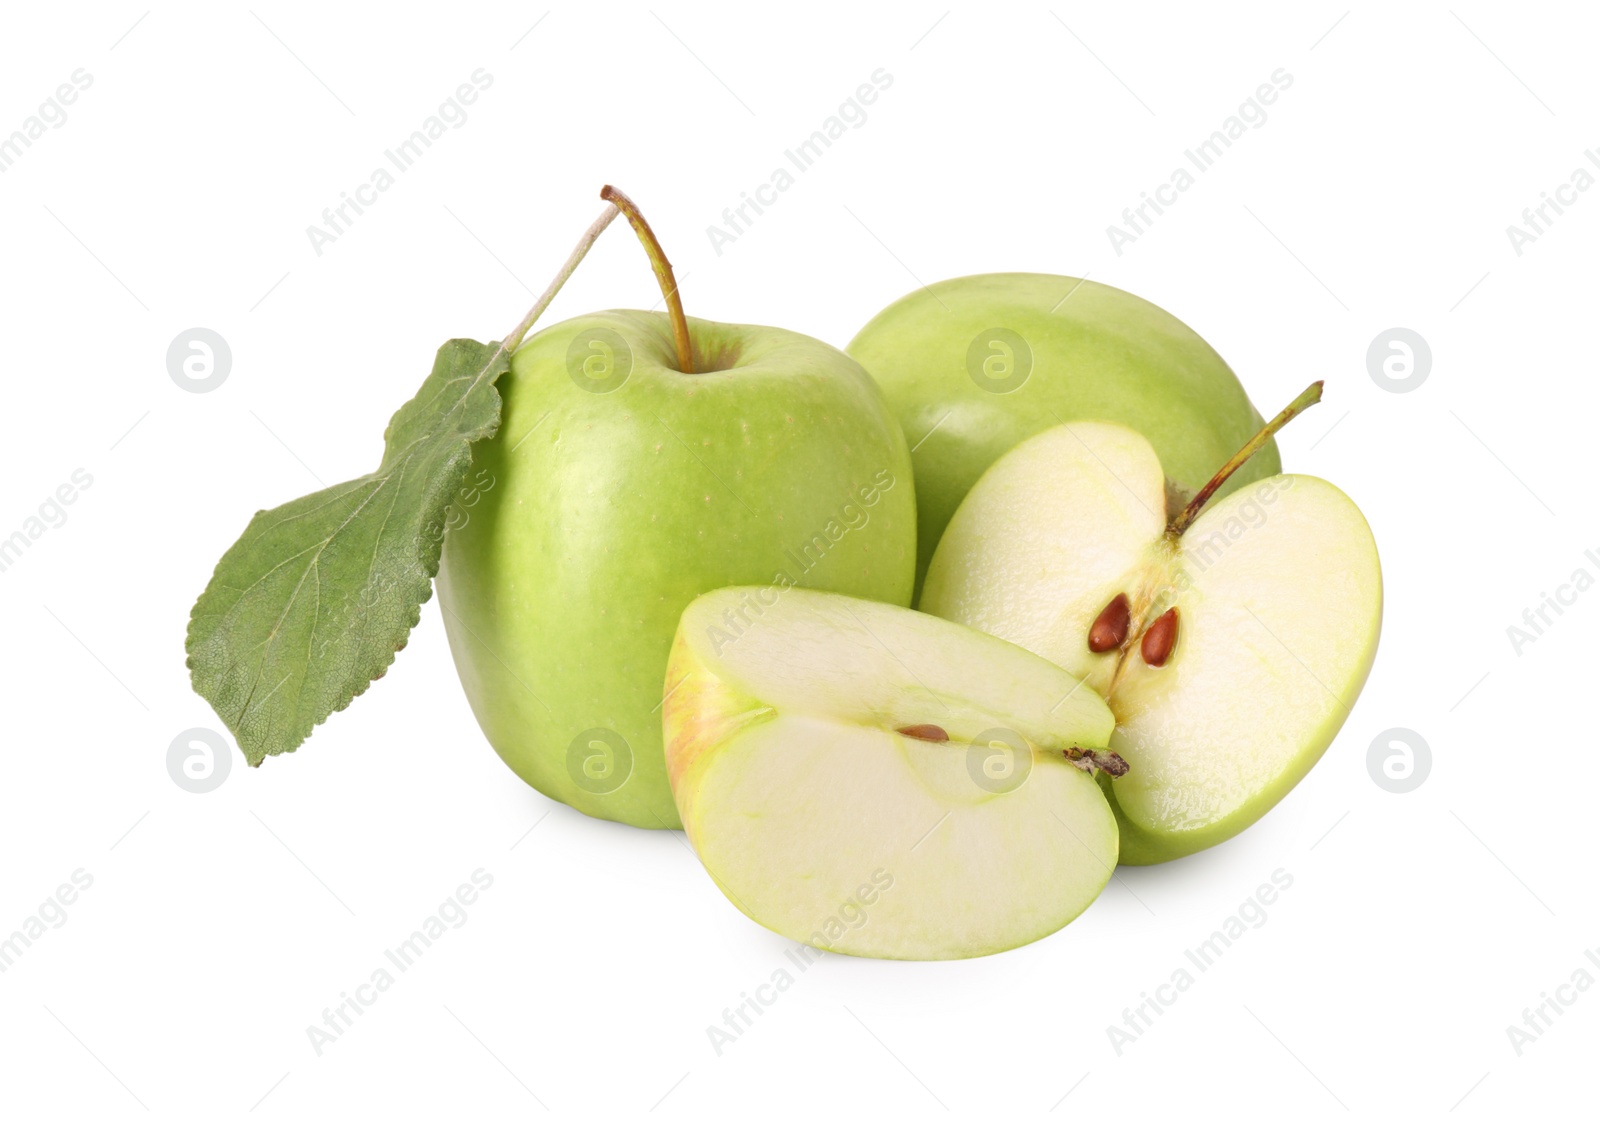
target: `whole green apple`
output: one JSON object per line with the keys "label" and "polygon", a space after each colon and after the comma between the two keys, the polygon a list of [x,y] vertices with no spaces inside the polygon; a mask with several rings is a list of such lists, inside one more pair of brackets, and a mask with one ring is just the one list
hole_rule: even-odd
{"label": "whole green apple", "polygon": [[[862,329],[846,349],[878,380],[912,447],[918,507],[918,594],[929,562],[951,516],[976,481],[995,460],[1029,436],[1065,422],[1098,419],[1128,426],[1152,442],[1166,475],[1183,489],[1196,490],[1263,424],[1233,372],[1208,344],[1179,320],[1153,304],[1114,287],[1062,276],[1014,273],[971,276],[944,281],[913,292],[882,311]],[[1269,445],[1229,483],[1230,490],[1277,473],[1281,466],[1275,445]]]}
{"label": "whole green apple", "polygon": [[[878,387],[853,359],[818,340],[777,328],[727,325],[634,310],[585,315],[540,331],[520,348],[499,384],[505,410],[497,437],[474,447],[473,505],[461,507],[446,537],[438,583],[446,628],[462,683],[482,729],[506,763],[530,785],[589,814],[645,827],[674,828],[680,824],[664,766],[661,711],[669,651],[684,607],[705,591],[732,585],[815,588],[906,606],[912,594],[915,553],[915,504],[908,446]],[[686,373],[675,349],[674,325],[686,326],[695,373]]]}

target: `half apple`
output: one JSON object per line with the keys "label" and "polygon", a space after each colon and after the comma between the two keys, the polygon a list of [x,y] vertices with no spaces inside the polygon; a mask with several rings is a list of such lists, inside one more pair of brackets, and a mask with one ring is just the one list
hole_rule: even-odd
{"label": "half apple", "polygon": [[1063,669],[1008,643],[951,622],[885,604],[791,587],[726,588],[700,597],[683,614],[669,661],[664,708],[667,771],[687,835],[711,876],[730,900],[754,920],[795,941],[847,954],[902,959],[952,959],[988,954],[1039,939],[1073,920],[1103,890],[1118,860],[1117,826],[1092,772],[1123,770],[1122,762],[1104,751],[1114,720],[1099,695]]}
{"label": "half apple", "polygon": [[999,459],[972,489],[952,519],[931,562],[920,608],[1017,643],[1082,677],[1108,700],[1118,724],[1110,746],[1129,762],[1131,773],[1107,789],[1121,826],[1121,861],[1145,865],[1189,854],[1232,837],[1268,812],[1315,764],[1344,723],[1374,661],[1382,614],[1381,573],[1373,535],[1356,505],[1334,485],[1307,475],[1273,475],[1208,505],[1215,488],[1288,420],[1321,397],[1317,382],[1230,460],[1206,487],[1169,518],[1170,491],[1154,448],[1143,436],[1119,425],[1080,421],[1045,430]]}

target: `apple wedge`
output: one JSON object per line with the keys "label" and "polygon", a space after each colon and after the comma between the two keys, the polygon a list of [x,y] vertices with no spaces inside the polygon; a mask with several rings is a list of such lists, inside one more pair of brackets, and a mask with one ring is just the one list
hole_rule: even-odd
{"label": "apple wedge", "polygon": [[1125,770],[1120,760],[1102,751],[1113,729],[1112,714],[1097,694],[1061,668],[1004,641],[937,618],[890,605],[796,588],[766,586],[717,590],[694,600],[683,614],[670,656],[663,709],[667,774],[689,839],[713,879],[733,903],[760,924],[799,942],[846,954],[899,959],[952,959],[988,954],[1037,940],[1069,923],[1101,892],[1118,860],[1117,826],[1092,772]]}
{"label": "apple wedge", "polygon": [[1118,722],[1110,747],[1127,760],[1131,772],[1106,788],[1121,827],[1121,861],[1145,865],[1192,853],[1232,837],[1268,812],[1316,763],[1340,729],[1373,664],[1381,622],[1381,577],[1376,545],[1361,512],[1337,487],[1314,477],[1288,474],[1269,477],[1208,505],[1215,488],[1286,420],[1320,397],[1320,382],[1275,420],[1170,520],[1167,482],[1154,448],[1141,435],[1119,425],[1078,421],[1046,430],[999,459],[976,484],[952,519],[931,563],[920,608],[1022,645],[1082,678],[1105,697]]}

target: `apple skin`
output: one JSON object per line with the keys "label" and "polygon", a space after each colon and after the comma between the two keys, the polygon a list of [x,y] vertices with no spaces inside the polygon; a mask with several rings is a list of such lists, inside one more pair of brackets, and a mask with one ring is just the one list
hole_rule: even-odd
{"label": "apple skin", "polygon": [[[943,281],[906,295],[875,316],[845,349],[878,380],[914,451],[919,528],[917,586],[919,594],[927,566],[950,518],[978,478],[1001,455],[1031,435],[1064,422],[1083,420],[1115,421],[1141,433],[1153,444],[1168,476],[1187,490],[1198,490],[1263,424],[1232,370],[1200,336],[1163,309],[1130,293],[1091,281],[1044,274],[1010,273],[977,275]],[[980,334],[1001,328],[1021,337],[1031,353],[1031,369],[1009,393],[981,386],[983,357],[999,354],[979,342]],[[1275,443],[1269,443],[1219,492],[1223,494],[1282,470]]]}
{"label": "apple skin", "polygon": [[[681,825],[665,771],[660,710],[669,652],[682,610],[701,593],[728,585],[787,583],[906,606],[911,600],[915,558],[915,503],[908,447],[876,384],[849,356],[815,339],[779,329],[688,320],[700,373],[679,372],[666,314],[613,310],[572,319],[541,331],[520,347],[499,383],[504,408],[498,436],[474,447],[471,506],[463,498],[446,533],[438,584],[444,621],[463,687],[484,733],[511,769],[539,791],[594,816],[656,829]],[[597,393],[580,369],[597,336],[627,344],[632,366],[620,386]]]}

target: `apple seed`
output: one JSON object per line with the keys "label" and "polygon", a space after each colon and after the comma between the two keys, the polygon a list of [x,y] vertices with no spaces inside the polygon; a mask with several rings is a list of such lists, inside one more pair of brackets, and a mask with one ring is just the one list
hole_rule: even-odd
{"label": "apple seed", "polygon": [[919,724],[905,726],[895,730],[902,735],[925,741],[937,743],[947,742],[949,737],[945,730],[940,726],[932,724]]}
{"label": "apple seed", "polygon": [[1088,636],[1088,649],[1094,653],[1103,653],[1120,648],[1127,638],[1130,624],[1130,603],[1125,593],[1119,593],[1100,613],[1091,626]]}
{"label": "apple seed", "polygon": [[1153,623],[1143,636],[1141,643],[1141,653],[1146,663],[1153,667],[1162,667],[1170,656],[1175,643],[1178,627],[1178,619],[1176,607],[1169,609]]}

